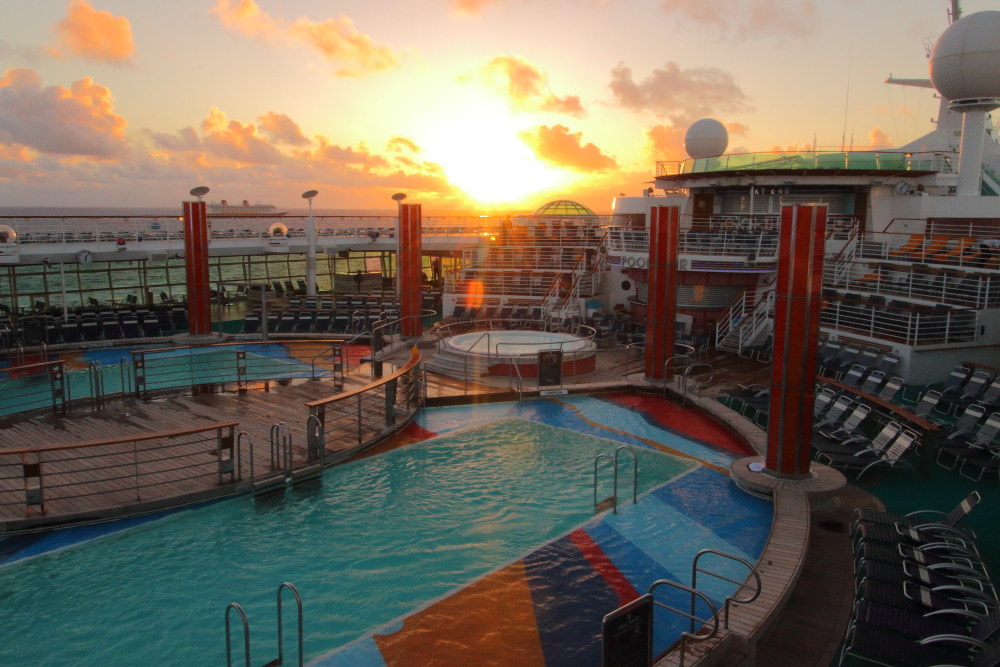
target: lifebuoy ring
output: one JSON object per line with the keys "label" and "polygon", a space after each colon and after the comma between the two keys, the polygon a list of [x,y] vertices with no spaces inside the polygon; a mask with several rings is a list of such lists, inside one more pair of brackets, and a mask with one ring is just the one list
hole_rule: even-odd
{"label": "lifebuoy ring", "polygon": [[636,261],[636,266],[639,268],[646,268],[647,264],[647,259],[643,257],[639,257]]}
{"label": "lifebuoy ring", "polygon": [[635,267],[636,263],[636,261],[635,257],[631,257],[626,258],[625,263],[626,267]]}

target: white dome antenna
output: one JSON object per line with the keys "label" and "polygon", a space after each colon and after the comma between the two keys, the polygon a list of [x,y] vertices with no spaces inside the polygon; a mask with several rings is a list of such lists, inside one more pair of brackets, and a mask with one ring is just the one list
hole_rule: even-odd
{"label": "white dome antenna", "polygon": [[986,113],[1000,107],[1000,11],[986,11],[969,15],[954,22],[938,39],[931,54],[930,65],[931,80],[939,93],[950,102],[950,108],[964,115],[963,122],[960,165],[957,194],[961,196],[979,196]]}
{"label": "white dome antenna", "polygon": [[697,121],[690,126],[685,134],[685,148],[689,156],[696,159],[701,158],[716,157],[723,154],[728,146],[728,132],[723,124],[717,120],[710,118],[706,118]]}

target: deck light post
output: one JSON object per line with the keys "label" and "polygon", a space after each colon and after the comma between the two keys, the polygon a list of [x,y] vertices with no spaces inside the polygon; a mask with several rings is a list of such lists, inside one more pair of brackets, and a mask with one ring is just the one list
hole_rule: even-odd
{"label": "deck light post", "polygon": [[317,292],[316,275],[316,261],[317,232],[315,219],[313,215],[313,198],[318,195],[318,190],[310,190],[303,193],[301,196],[308,201],[309,209],[309,217],[306,224],[306,230],[308,246],[306,258],[306,296],[316,296]]}

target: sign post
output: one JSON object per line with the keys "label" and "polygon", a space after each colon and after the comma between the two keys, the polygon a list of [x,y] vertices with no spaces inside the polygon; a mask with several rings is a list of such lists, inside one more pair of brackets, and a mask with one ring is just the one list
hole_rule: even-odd
{"label": "sign post", "polygon": [[653,595],[646,594],[606,615],[603,620],[603,642],[602,667],[652,667],[653,629]]}

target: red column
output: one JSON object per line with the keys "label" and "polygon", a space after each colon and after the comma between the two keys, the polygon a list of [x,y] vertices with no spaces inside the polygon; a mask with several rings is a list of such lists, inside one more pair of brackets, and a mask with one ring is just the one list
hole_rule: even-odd
{"label": "red column", "polygon": [[645,380],[650,381],[664,381],[673,375],[669,370],[664,374],[664,363],[673,355],[676,311],[677,263],[679,236],[679,207],[655,207],[651,209],[650,232],[650,244],[648,270],[647,322],[645,364]]}
{"label": "red column", "polygon": [[766,463],[765,470],[776,477],[795,479],[809,478],[819,323],[822,298],[822,284],[825,232],[827,211],[826,206],[783,206],[781,214],[778,275],[775,288],[774,345],[771,376]]}
{"label": "red column", "polygon": [[185,254],[189,331],[191,335],[211,334],[210,291],[208,253],[208,223],[205,203],[200,201],[194,202],[183,202],[185,241]]}
{"label": "red column", "polygon": [[397,278],[399,282],[400,308],[400,315],[402,319],[401,334],[407,337],[416,337],[422,334],[422,286],[423,282],[422,265],[421,204],[399,204],[399,225],[397,259]]}

